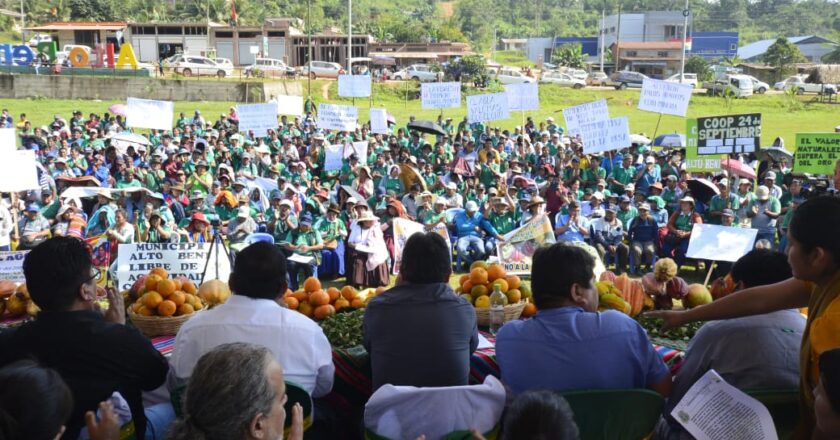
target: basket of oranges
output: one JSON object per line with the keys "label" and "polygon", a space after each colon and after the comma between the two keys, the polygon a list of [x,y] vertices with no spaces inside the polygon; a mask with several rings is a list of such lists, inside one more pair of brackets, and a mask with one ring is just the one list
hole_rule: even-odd
{"label": "basket of oranges", "polygon": [[488,264],[483,261],[475,261],[470,268],[470,272],[460,277],[455,292],[474,305],[478,326],[486,326],[490,325],[490,296],[497,285],[505,296],[504,317],[505,322],[531,316],[536,312],[535,306],[531,302],[531,294],[529,286],[524,284],[518,276],[507,274],[503,267],[497,263]]}
{"label": "basket of oranges", "polygon": [[151,271],[145,279],[142,292],[136,301],[128,307],[128,316],[135,327],[148,337],[152,337],[176,334],[184,322],[205,308],[205,304],[197,294],[197,288],[190,280],[183,278],[171,279],[163,268],[156,268]]}

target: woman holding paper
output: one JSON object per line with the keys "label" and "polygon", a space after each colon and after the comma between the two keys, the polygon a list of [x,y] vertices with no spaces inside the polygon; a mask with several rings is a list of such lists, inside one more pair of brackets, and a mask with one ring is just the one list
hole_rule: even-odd
{"label": "woman holding paper", "polygon": [[365,210],[351,226],[351,230],[347,243],[347,283],[357,287],[368,286],[373,287],[386,286],[389,282],[389,273],[387,265],[388,253],[378,219],[369,210]]}

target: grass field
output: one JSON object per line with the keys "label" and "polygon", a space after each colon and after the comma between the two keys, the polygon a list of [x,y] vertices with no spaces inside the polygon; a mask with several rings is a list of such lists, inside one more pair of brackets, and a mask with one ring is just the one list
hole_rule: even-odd
{"label": "grass field", "polygon": [[[688,117],[696,117],[757,112],[762,114],[762,143],[767,146],[778,136],[785,138],[789,149],[793,148],[794,134],[809,132],[831,132],[840,122],[840,105],[825,104],[814,102],[814,95],[790,96],[781,94],[769,95],[756,95],[749,98],[728,101],[721,98],[695,94],[692,98]],[[575,90],[549,85],[540,85],[541,110],[531,112],[515,112],[508,120],[494,121],[494,125],[508,129],[521,124],[526,116],[533,116],[537,122],[553,115],[562,125],[562,109],[598,99],[606,99],[612,116],[628,116],[632,133],[645,133],[651,138],[655,131],[660,134],[685,131],[685,118],[663,115],[657,131],[658,114],[637,110],[639,90],[616,91],[611,89],[591,89]],[[410,114],[420,119],[434,119],[440,114],[440,110],[422,110],[418,96],[419,86],[411,82],[385,84],[374,84],[372,98],[355,100],[362,121],[367,121],[369,107],[385,107],[395,116],[400,127],[406,123]],[[23,111],[37,125],[48,124],[56,113],[69,118],[73,110],[81,110],[84,114],[105,112],[109,106],[123,101],[110,100],[0,99],[0,107],[8,109],[16,116]],[[226,112],[233,102],[175,102],[175,111],[190,114],[197,108],[207,117],[215,119],[220,112]],[[316,103],[325,102],[352,104],[351,99],[337,97],[337,84],[333,81],[312,81],[312,95]],[[443,115],[459,122],[467,113],[463,103],[461,108],[443,110]],[[307,81],[301,81],[304,94],[307,90]],[[322,90],[327,89],[329,99],[323,98]]]}

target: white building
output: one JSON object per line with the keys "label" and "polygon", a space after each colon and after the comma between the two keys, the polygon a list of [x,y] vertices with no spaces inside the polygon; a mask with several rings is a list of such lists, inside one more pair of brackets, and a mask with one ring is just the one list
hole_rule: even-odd
{"label": "white building", "polygon": [[[620,42],[662,42],[682,40],[684,19],[682,11],[649,11],[650,12],[617,15],[611,15],[604,18],[604,48],[610,48],[620,36]],[[688,17],[689,31],[687,35],[691,35],[692,17]]]}

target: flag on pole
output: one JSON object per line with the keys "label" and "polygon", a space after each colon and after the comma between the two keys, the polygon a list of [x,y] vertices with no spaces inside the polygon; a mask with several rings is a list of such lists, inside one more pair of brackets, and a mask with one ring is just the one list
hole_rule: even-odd
{"label": "flag on pole", "polygon": [[238,16],[236,8],[235,0],[231,0],[231,25],[234,26],[236,25],[238,20]]}

